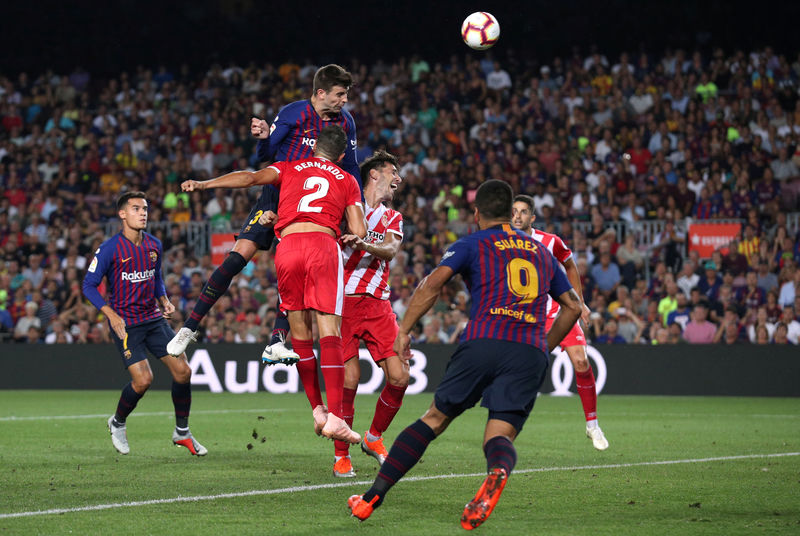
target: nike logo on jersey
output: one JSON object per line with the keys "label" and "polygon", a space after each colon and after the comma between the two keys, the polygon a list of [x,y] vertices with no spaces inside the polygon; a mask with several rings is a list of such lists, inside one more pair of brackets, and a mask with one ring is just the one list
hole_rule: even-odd
{"label": "nike logo on jersey", "polygon": [[314,129],[306,129],[308,130],[304,130],[303,133],[304,135],[312,131]]}
{"label": "nike logo on jersey", "polygon": [[124,263],[131,259],[133,257],[127,257],[129,258],[125,258],[120,261],[123,263]]}

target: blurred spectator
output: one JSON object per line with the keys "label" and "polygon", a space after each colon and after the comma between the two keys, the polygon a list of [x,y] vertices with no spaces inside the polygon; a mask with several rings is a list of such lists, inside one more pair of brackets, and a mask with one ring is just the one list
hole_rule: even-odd
{"label": "blurred spectator", "polygon": [[692,320],[686,326],[682,335],[686,341],[693,344],[707,344],[712,343],[716,332],[717,328],[714,324],[707,320],[708,312],[707,306],[703,303],[698,303],[694,308],[692,312]]}
{"label": "blurred spectator", "polygon": [[36,315],[39,308],[35,302],[29,300],[24,307],[25,315],[17,320],[14,332],[14,338],[19,342],[21,342],[28,338],[30,328],[41,329],[41,321]]}
{"label": "blurred spectator", "polygon": [[610,319],[605,325],[603,333],[595,339],[595,344],[625,344],[628,342],[618,332],[618,326],[616,320]]}

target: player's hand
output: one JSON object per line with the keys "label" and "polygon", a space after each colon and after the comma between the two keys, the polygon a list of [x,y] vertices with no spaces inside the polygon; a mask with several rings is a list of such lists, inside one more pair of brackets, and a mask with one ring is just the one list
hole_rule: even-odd
{"label": "player's hand", "polygon": [[270,210],[266,210],[268,211],[263,212],[259,218],[258,223],[263,226],[268,226],[272,225],[276,222],[278,217],[276,213]]}
{"label": "player's hand", "polygon": [[120,340],[124,340],[126,336],[126,328],[125,321],[120,316],[115,313],[111,312],[107,316],[112,329],[117,336]]}
{"label": "player's hand", "polygon": [[581,320],[588,326],[589,322],[591,311],[588,306],[584,303],[582,307]]}
{"label": "player's hand", "polygon": [[175,311],[175,306],[169,300],[165,300],[161,303],[162,315],[165,319],[170,319]]}
{"label": "player's hand", "polygon": [[341,238],[342,246],[349,247],[354,250],[362,250],[366,249],[366,242],[363,241],[363,239],[356,235],[352,234],[344,234]]}
{"label": "player's hand", "polygon": [[186,180],[181,183],[181,187],[182,191],[187,192],[191,192],[197,190],[203,190],[204,188],[201,181],[190,180]]}
{"label": "player's hand", "polygon": [[403,330],[399,331],[394,344],[393,348],[396,354],[402,361],[407,362],[411,359],[410,341],[410,337],[408,333],[404,333]]}
{"label": "player's hand", "polygon": [[265,120],[259,118],[253,117],[251,120],[251,135],[259,139],[266,139],[269,135],[269,126]]}

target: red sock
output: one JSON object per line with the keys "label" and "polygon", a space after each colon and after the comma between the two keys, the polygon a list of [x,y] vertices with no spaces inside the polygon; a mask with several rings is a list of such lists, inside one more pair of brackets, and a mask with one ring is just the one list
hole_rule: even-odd
{"label": "red sock", "polygon": [[320,339],[320,365],[325,383],[325,387],[328,411],[343,419],[342,404],[344,376],[343,351],[341,337],[328,336]]}
{"label": "red sock", "polygon": [[301,357],[296,365],[300,379],[312,409],[319,405],[323,404],[317,368],[317,361],[313,351],[313,340],[299,340],[292,337],[292,344],[293,350]]}
{"label": "red sock", "polygon": [[576,371],[576,387],[581,400],[586,419],[588,421],[597,419],[597,398],[595,380],[592,369],[590,366],[587,371],[581,372]]}
{"label": "red sock", "polygon": [[392,385],[387,381],[376,404],[375,414],[370,428],[369,433],[375,436],[381,436],[391,423],[401,406],[403,397],[407,387],[406,385],[401,387]]}
{"label": "red sock", "polygon": [[[352,389],[345,387],[343,389],[342,406],[343,418],[348,425],[352,428],[354,419],[354,401],[356,393],[356,389]],[[336,456],[348,456],[350,444],[347,442],[336,440],[334,442]]]}

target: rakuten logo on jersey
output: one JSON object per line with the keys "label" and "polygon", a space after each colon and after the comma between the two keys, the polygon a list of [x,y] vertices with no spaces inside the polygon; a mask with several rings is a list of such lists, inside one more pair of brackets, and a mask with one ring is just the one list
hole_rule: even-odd
{"label": "rakuten logo on jersey", "polygon": [[155,269],[143,271],[125,272],[121,272],[121,278],[123,281],[127,281],[135,283],[140,282],[146,281],[154,277]]}
{"label": "rakuten logo on jersey", "polygon": [[302,139],[302,145],[306,145],[313,148],[315,146],[316,140],[317,139],[304,137]]}

